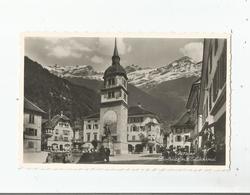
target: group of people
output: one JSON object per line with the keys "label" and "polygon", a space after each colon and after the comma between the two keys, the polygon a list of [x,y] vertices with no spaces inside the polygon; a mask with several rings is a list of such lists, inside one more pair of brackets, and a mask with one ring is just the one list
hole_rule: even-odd
{"label": "group of people", "polygon": [[104,161],[109,162],[110,153],[110,149],[106,147],[104,149],[103,145],[102,147],[100,147],[99,151],[102,157],[103,156],[104,157]]}
{"label": "group of people", "polygon": [[163,159],[172,160],[178,160],[176,161],[183,160],[189,160],[190,154],[191,153],[186,152],[188,151],[182,150],[177,150],[173,148],[168,149],[166,148],[165,148],[162,153]]}
{"label": "group of people", "polygon": [[71,153],[48,153],[47,158],[46,156],[46,161],[44,162],[49,163],[57,163],[59,162],[64,163],[71,163],[72,161],[72,157]]}
{"label": "group of people", "polygon": [[214,146],[210,146],[210,147],[206,145],[205,144],[202,151],[202,155],[203,159],[207,161],[207,160],[211,160],[216,158],[216,150]]}
{"label": "group of people", "polygon": [[216,160],[216,150],[214,146],[212,145],[209,147],[208,145],[204,145],[202,149],[199,150],[195,153],[186,151],[185,148],[177,149],[172,147],[163,149],[162,154],[163,159],[169,160],[182,161],[203,160],[201,161],[212,161]]}
{"label": "group of people", "polygon": [[[83,157],[80,159],[84,159],[90,162],[95,161],[100,161],[109,162],[110,160],[110,153],[111,153],[109,148],[102,146],[101,145],[98,149],[94,148],[89,148],[81,151],[81,154],[79,154]],[[73,162],[72,159],[72,152],[49,152],[46,158],[46,163],[69,163]]]}

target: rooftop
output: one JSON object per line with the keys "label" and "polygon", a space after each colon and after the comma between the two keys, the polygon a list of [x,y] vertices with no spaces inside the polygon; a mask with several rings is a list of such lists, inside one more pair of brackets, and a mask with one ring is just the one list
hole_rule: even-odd
{"label": "rooftop", "polygon": [[[128,108],[128,116],[144,115],[155,115],[154,113],[144,109],[143,107],[138,105],[139,106],[132,106]],[[86,119],[100,119],[100,113],[94,113],[96,114],[89,115],[84,118]]]}
{"label": "rooftop", "polygon": [[194,98],[197,98],[199,94],[200,93],[197,93],[200,88],[200,86],[201,78],[198,78],[192,85],[190,90],[188,99],[186,104],[186,108],[189,109],[190,109],[191,105],[192,106]]}
{"label": "rooftop", "polygon": [[181,128],[183,127],[192,128],[194,125],[193,121],[191,119],[190,113],[191,112],[187,111],[183,113],[179,118],[172,126],[174,128]]}
{"label": "rooftop", "polygon": [[100,117],[100,113],[94,113],[96,114],[92,114],[85,117],[85,119],[99,119]]}
{"label": "rooftop", "polygon": [[131,115],[145,115],[150,114],[155,115],[155,114],[147,110],[146,110],[141,106],[138,105],[136,106],[129,107],[128,112],[129,117]]}
{"label": "rooftop", "polygon": [[59,114],[55,115],[51,120],[46,120],[44,123],[44,127],[47,128],[54,128],[57,124],[59,121],[65,121],[70,122],[70,119],[66,116],[62,114],[60,115]]}
{"label": "rooftop", "polygon": [[29,100],[28,99],[24,97],[24,109],[27,110],[37,112],[43,114],[46,112],[44,111]]}
{"label": "rooftop", "polygon": [[120,65],[120,58],[118,52],[116,40],[115,38],[114,54],[113,52],[112,61],[112,65],[108,67],[104,73],[104,78],[106,78],[112,76],[120,75],[126,77],[124,78],[128,79],[127,76],[125,69]]}

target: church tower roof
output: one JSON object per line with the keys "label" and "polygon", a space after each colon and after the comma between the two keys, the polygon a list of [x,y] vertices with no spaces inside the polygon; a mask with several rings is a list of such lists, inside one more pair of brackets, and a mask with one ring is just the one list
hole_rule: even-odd
{"label": "church tower roof", "polygon": [[117,46],[117,41],[115,37],[115,44],[114,49],[113,56],[118,56],[119,57]]}
{"label": "church tower roof", "polygon": [[120,58],[118,52],[117,45],[117,41],[115,37],[114,53],[113,51],[112,61],[112,65],[107,68],[104,74],[104,80],[107,77],[111,76],[120,75],[124,76],[127,80],[128,79],[127,76],[126,72],[122,66],[120,64]]}

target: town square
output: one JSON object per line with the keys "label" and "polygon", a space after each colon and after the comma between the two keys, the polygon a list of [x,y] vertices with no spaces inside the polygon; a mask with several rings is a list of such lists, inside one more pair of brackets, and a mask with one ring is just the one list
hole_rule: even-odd
{"label": "town square", "polygon": [[[172,42],[166,38],[162,38],[159,42],[156,38],[92,38],[85,37],[52,39],[40,37],[25,37],[24,76],[23,118],[23,163],[61,163],[84,164],[115,164],[170,165],[226,165],[227,153],[226,137],[227,133],[227,74],[228,38],[202,38],[191,40],[182,40],[178,39]],[[34,56],[43,56],[38,43],[54,44],[54,48],[47,55],[51,62],[39,61]],[[87,61],[80,65],[66,65],[61,63],[69,64],[70,57],[77,59],[83,56],[89,59],[90,52],[94,52],[91,58],[93,65],[85,65]],[[168,55],[178,59],[168,61],[166,66],[145,67],[140,65],[155,58],[155,63],[161,63]],[[100,52],[106,52],[108,66],[103,67],[99,64],[106,63],[100,56],[98,49],[94,50],[96,44],[103,46]],[[178,54],[170,54],[171,46],[178,49]],[[139,43],[146,46],[148,41],[155,49],[139,46]],[[88,43],[88,47],[83,47],[83,43]],[[59,55],[61,61],[55,60]],[[190,50],[194,52],[188,56]],[[123,65],[123,62],[132,65]],[[144,59],[140,62],[142,54]],[[107,44],[109,49],[105,48]]]}

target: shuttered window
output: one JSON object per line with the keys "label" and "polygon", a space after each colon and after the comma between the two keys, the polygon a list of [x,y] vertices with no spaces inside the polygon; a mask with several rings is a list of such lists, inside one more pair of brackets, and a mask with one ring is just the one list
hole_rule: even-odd
{"label": "shuttered window", "polygon": [[29,123],[34,124],[34,114],[29,114]]}

